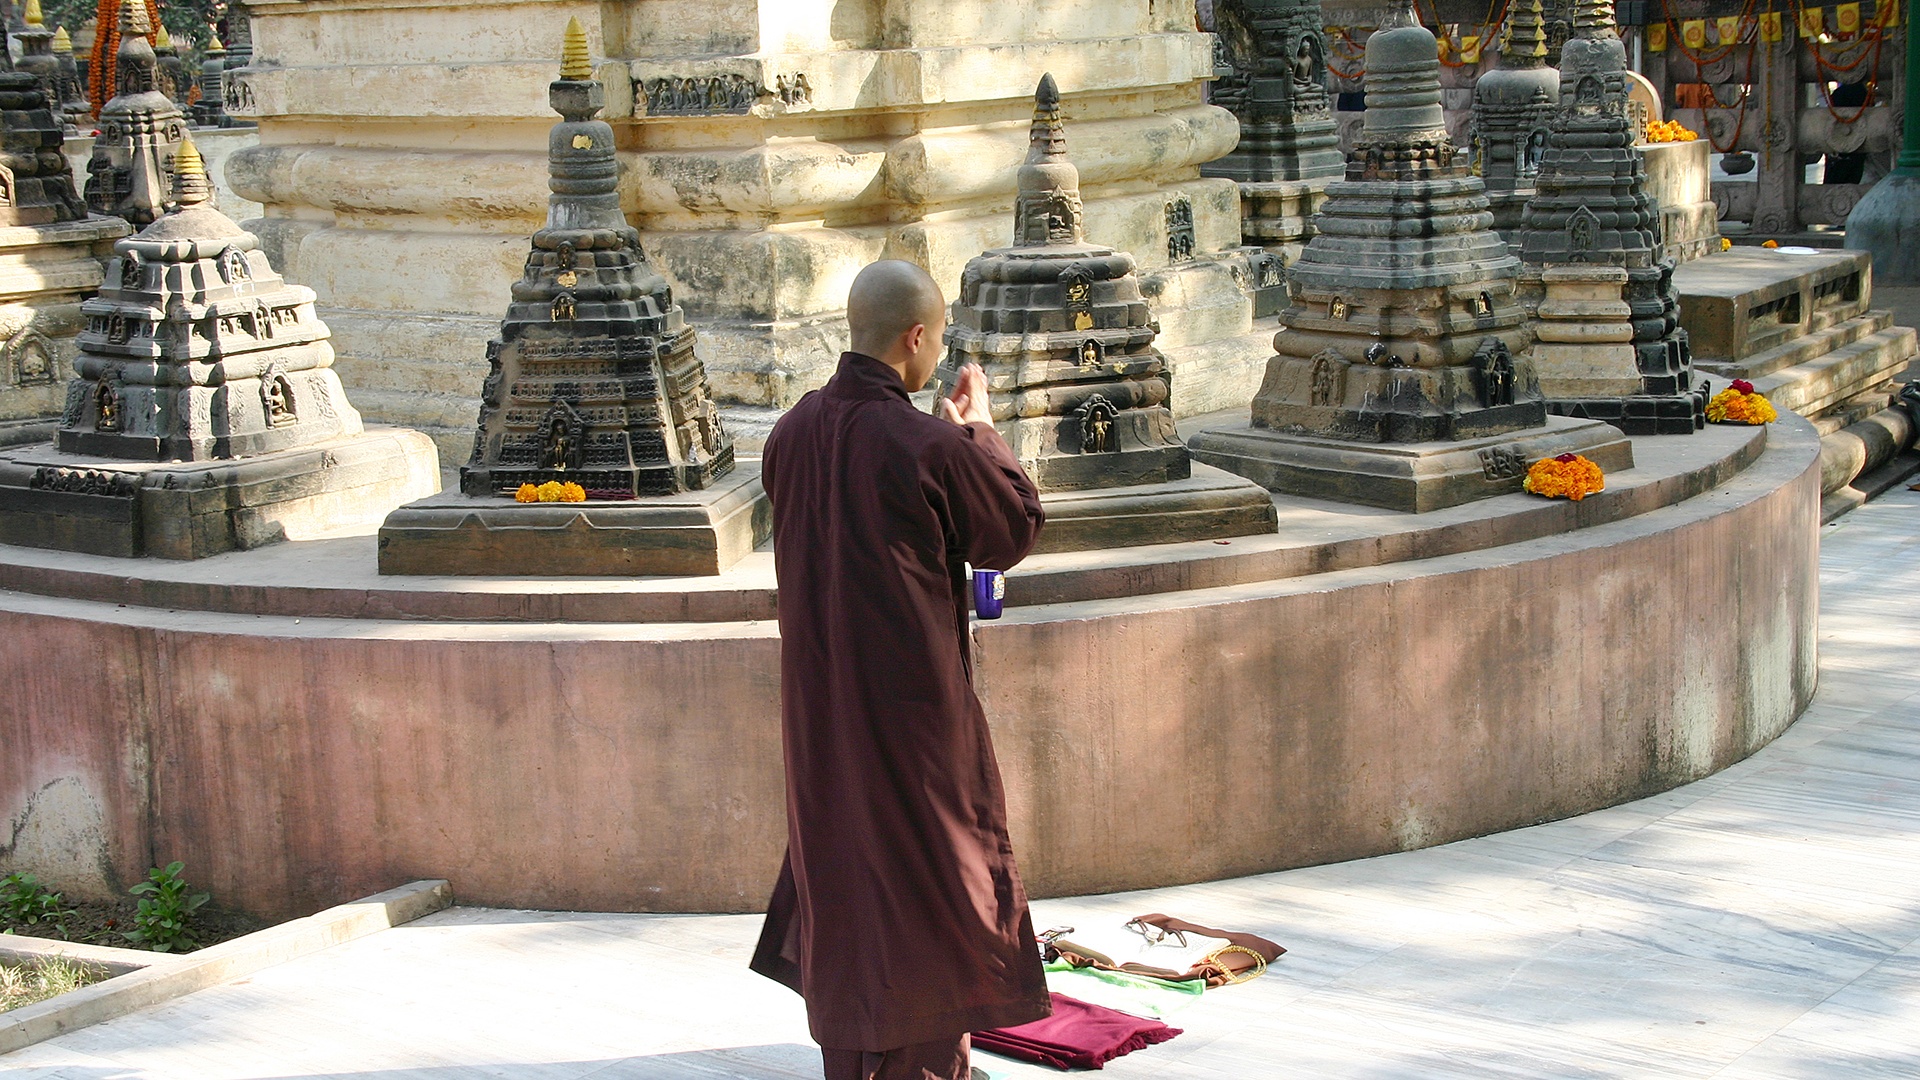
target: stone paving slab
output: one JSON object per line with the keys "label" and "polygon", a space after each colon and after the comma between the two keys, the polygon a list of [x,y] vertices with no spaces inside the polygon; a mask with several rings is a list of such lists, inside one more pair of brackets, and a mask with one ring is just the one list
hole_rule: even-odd
{"label": "stone paving slab", "polygon": [[[1920,596],[1920,493],[1900,489],[1823,530],[1822,685],[1811,709],[1787,734],[1749,760],[1686,788],[1570,820],[1416,852],[1198,886],[1036,903],[1038,924],[1088,925],[1155,910],[1268,935],[1292,950],[1263,979],[1212,992],[1173,1018],[1183,1037],[1111,1063],[1106,1075],[1138,1078],[1449,1077],[1871,1078],[1920,1076]],[[745,970],[759,917],[593,915],[458,908],[0,1058],[0,1071],[27,1080],[240,1080],[247,1078],[372,1080],[812,1078],[819,1070],[797,998]],[[1059,1075],[982,1055],[978,1062],[1007,1079]]]}

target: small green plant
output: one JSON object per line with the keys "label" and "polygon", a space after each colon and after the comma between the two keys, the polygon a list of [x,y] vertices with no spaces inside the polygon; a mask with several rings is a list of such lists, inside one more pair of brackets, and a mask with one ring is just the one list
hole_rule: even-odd
{"label": "small green plant", "polygon": [[176,861],[163,868],[152,868],[148,880],[132,887],[130,893],[140,898],[133,919],[136,928],[123,934],[126,939],[143,945],[156,952],[186,951],[197,946],[190,928],[196,911],[210,899],[207,893],[194,894],[182,876],[184,862]]}
{"label": "small green plant", "polygon": [[65,935],[67,918],[74,914],[74,909],[67,907],[63,895],[46,888],[33,874],[15,872],[0,878],[0,921],[15,929],[29,929],[41,926],[50,927]]}
{"label": "small green plant", "polygon": [[74,962],[64,957],[52,956],[18,966],[0,965],[0,1013],[39,1002],[107,978],[107,973],[96,966]]}

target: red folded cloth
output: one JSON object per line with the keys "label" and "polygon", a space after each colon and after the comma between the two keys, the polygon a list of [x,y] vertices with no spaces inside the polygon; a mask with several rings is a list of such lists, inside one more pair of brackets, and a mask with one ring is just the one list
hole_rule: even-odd
{"label": "red folded cloth", "polygon": [[1054,1011],[1049,1018],[1014,1027],[975,1032],[972,1037],[974,1048],[998,1053],[1020,1060],[1050,1065],[1059,1069],[1102,1069],[1106,1062],[1139,1049],[1170,1040],[1182,1032],[1158,1021],[1136,1017],[1056,993],[1050,994]]}

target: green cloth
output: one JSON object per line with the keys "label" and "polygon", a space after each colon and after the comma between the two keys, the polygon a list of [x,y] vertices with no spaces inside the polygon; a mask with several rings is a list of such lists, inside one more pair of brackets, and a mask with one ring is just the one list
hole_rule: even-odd
{"label": "green cloth", "polygon": [[1090,1003],[1145,1018],[1161,1019],[1191,1004],[1200,997],[1205,989],[1205,980],[1198,979],[1176,982],[1093,968],[1076,968],[1063,959],[1045,965],[1049,990]]}

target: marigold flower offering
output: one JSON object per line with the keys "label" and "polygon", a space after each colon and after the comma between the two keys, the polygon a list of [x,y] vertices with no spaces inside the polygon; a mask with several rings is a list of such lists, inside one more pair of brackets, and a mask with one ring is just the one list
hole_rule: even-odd
{"label": "marigold flower offering", "polygon": [[1708,421],[1719,423],[1757,425],[1771,423],[1777,419],[1777,412],[1765,396],[1754,391],[1753,384],[1745,380],[1734,380],[1728,388],[1714,395],[1707,405],[1705,411]]}
{"label": "marigold flower offering", "polygon": [[1581,455],[1568,453],[1535,462],[1529,469],[1523,485],[1524,491],[1550,498],[1566,498],[1572,501],[1579,501],[1587,496],[1604,490],[1604,473],[1597,464]]}

